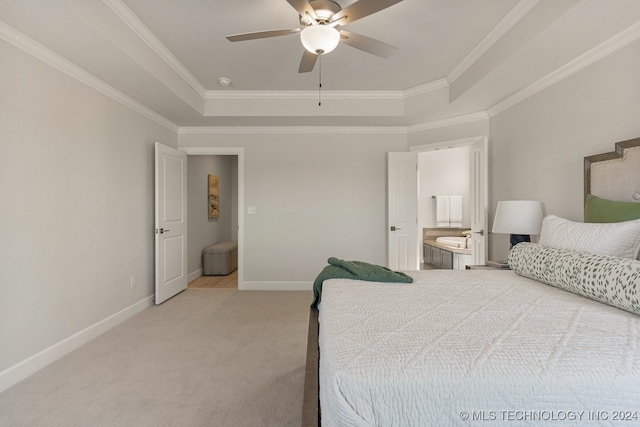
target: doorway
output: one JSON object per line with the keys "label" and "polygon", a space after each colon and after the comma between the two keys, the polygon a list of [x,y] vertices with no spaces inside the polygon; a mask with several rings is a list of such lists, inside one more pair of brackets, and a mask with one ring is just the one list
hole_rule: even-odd
{"label": "doorway", "polygon": [[237,175],[236,179],[237,193],[237,206],[232,223],[236,229],[232,235],[237,236],[238,248],[238,267],[235,275],[237,275],[237,286],[238,290],[244,290],[244,194],[244,149],[240,147],[180,147],[179,149],[184,152],[189,156],[236,156],[237,160]]}
{"label": "doorway", "polygon": [[[452,194],[462,195],[463,201],[463,228],[471,231],[472,249],[472,264],[483,265],[486,261],[487,241],[485,237],[487,204],[488,204],[487,154],[488,144],[486,136],[467,138],[411,147],[410,151],[417,153],[419,158],[418,164],[430,164],[434,170],[427,171],[419,169],[418,174],[418,222],[419,242],[423,241],[423,228],[436,228],[435,213],[435,195]],[[420,162],[430,155],[433,155],[434,162]],[[433,181],[439,181],[435,185],[426,183],[426,179]],[[417,257],[422,258],[422,243]]]}

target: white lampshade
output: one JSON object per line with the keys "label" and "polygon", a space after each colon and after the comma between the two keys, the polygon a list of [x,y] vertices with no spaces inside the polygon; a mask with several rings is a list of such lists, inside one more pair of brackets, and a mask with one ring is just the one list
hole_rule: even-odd
{"label": "white lampshade", "polygon": [[325,25],[311,25],[303,29],[300,34],[301,41],[306,50],[318,54],[325,54],[334,50],[338,44],[340,39],[340,34],[335,28]]}
{"label": "white lampshade", "polygon": [[543,216],[542,207],[540,201],[533,201],[519,200],[517,201],[502,201],[498,202],[492,230],[493,233],[517,234],[522,235],[536,235],[540,234]]}

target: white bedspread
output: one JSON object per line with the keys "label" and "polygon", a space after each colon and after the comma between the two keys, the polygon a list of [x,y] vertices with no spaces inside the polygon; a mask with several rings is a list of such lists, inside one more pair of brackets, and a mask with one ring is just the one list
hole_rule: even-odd
{"label": "white bedspread", "polygon": [[417,280],[412,284],[375,283],[338,279],[324,281],[319,317],[321,418],[323,426],[431,426],[482,425],[489,426],[562,425],[640,425],[640,316],[503,271],[474,270],[468,271],[435,270],[409,273]]}

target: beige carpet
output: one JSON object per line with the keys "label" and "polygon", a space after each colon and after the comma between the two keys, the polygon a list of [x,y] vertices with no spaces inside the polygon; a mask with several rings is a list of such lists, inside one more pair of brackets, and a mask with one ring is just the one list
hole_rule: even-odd
{"label": "beige carpet", "polygon": [[221,289],[189,289],[159,306],[151,307],[74,352],[0,394],[0,426],[279,426],[300,426],[301,418],[307,328],[311,292],[242,291]]}

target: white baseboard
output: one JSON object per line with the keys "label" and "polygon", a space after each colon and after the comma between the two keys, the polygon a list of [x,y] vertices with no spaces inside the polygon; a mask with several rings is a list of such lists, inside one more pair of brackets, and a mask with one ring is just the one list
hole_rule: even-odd
{"label": "white baseboard", "polygon": [[41,369],[73,351],[131,317],[149,307],[153,305],[154,297],[155,296],[151,295],[96,323],[73,335],[8,368],[0,373],[0,392],[1,392],[16,384]]}
{"label": "white baseboard", "polygon": [[197,270],[188,274],[187,278],[189,283],[194,280],[203,275],[203,269],[201,268]]}
{"label": "white baseboard", "polygon": [[313,282],[298,282],[268,281],[244,281],[243,285],[238,290],[250,290],[273,291],[311,291],[313,288]]}

